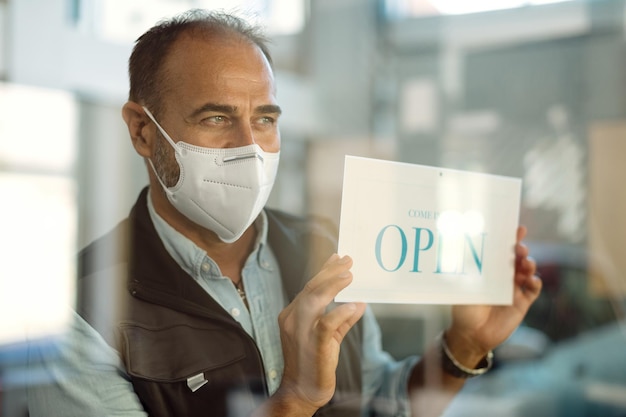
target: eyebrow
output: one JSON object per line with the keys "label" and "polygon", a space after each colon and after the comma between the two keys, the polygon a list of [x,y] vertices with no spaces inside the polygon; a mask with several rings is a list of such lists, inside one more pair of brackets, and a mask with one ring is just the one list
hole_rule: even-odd
{"label": "eyebrow", "polygon": [[278,114],[278,115],[282,114],[282,109],[277,105],[262,105],[255,108],[255,113],[268,114]]}
{"label": "eyebrow", "polygon": [[212,103],[207,103],[192,112],[191,117],[195,117],[205,112],[219,112],[223,113],[232,114],[236,112],[237,108],[236,106]]}
{"label": "eyebrow", "polygon": [[[212,103],[207,103],[192,112],[191,117],[195,117],[205,112],[219,112],[229,114],[234,114],[237,110],[236,106],[222,104]],[[255,108],[255,113],[262,114],[283,114],[281,109],[278,105],[269,104],[265,105],[262,105]]]}

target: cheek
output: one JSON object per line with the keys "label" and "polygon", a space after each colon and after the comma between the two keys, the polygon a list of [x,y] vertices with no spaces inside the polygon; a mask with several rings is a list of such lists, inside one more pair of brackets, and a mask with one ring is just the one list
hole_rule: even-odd
{"label": "cheek", "polygon": [[157,173],[165,185],[169,187],[175,186],[179,179],[180,171],[178,164],[175,159],[174,151],[170,145],[164,141],[166,140],[162,138],[155,144],[153,159],[153,164]]}
{"label": "cheek", "polygon": [[261,135],[257,139],[257,144],[266,152],[270,152],[274,153],[280,151],[281,139],[279,130],[277,128],[271,132],[267,132],[266,134]]}

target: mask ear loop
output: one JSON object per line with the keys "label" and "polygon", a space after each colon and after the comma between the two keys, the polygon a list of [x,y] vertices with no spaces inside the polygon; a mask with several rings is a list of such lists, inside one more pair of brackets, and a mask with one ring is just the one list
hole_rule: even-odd
{"label": "mask ear loop", "polygon": [[174,149],[176,153],[180,154],[180,150],[176,145],[175,143],[169,135],[156,120],[155,118],[149,110],[144,106],[142,106],[143,109],[146,114],[155,124],[161,133],[166,139]]}
{"label": "mask ear loop", "polygon": [[[160,125],[150,111],[144,106],[141,106],[146,114],[155,124],[161,133],[174,149],[175,153],[180,154],[181,152],[180,148],[176,146],[175,142],[171,138],[168,134]],[[172,198],[174,198],[173,192],[164,183],[161,179],[153,163],[151,158],[148,158],[148,161],[157,179],[165,192]]]}

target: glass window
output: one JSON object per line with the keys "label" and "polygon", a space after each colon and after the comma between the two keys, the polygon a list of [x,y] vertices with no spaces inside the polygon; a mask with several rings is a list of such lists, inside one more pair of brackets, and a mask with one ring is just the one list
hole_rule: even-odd
{"label": "glass window", "polygon": [[84,12],[82,18],[84,22],[91,22],[92,29],[97,36],[109,41],[126,43],[133,42],[144,30],[163,18],[183,12],[191,8],[219,9],[240,14],[258,22],[266,27],[269,34],[276,35],[297,33],[302,30],[305,20],[305,0],[168,0],[139,0],[131,2],[120,0],[100,0],[89,4],[83,2]]}

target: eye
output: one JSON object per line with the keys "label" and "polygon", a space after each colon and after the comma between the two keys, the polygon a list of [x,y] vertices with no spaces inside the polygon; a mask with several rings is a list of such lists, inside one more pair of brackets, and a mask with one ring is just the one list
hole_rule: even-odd
{"label": "eye", "polygon": [[258,124],[262,126],[271,126],[275,125],[277,121],[276,118],[268,116],[263,116],[258,119]]}
{"label": "eye", "polygon": [[226,116],[218,115],[214,115],[216,116],[211,116],[203,119],[202,122],[206,124],[220,125],[224,124],[228,122],[228,120]]}

